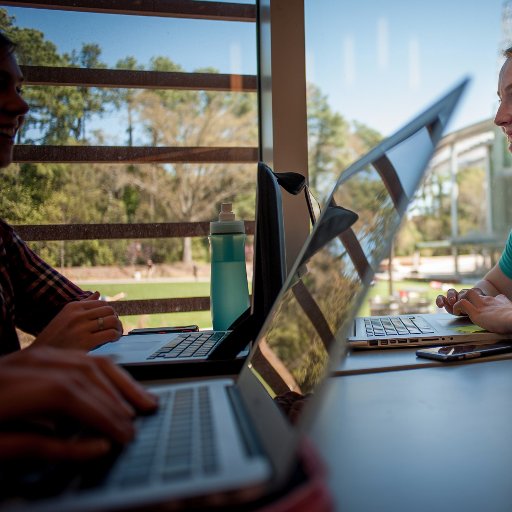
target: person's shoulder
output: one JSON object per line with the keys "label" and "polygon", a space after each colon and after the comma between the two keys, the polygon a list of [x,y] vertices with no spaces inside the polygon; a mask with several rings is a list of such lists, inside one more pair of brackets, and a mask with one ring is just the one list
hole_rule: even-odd
{"label": "person's shoulder", "polygon": [[512,248],[512,229],[509,233],[509,234],[505,243],[505,250],[506,250],[510,251]]}
{"label": "person's shoulder", "polygon": [[8,224],[4,219],[0,218],[0,231],[3,233],[13,233],[14,231],[13,227]]}
{"label": "person's shoulder", "polygon": [[18,244],[23,243],[13,227],[4,220],[0,218],[0,237],[5,244],[12,243]]}

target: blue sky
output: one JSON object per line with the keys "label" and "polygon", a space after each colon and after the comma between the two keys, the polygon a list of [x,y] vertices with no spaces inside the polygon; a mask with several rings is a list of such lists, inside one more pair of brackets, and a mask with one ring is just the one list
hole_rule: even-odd
{"label": "blue sky", "polygon": [[[499,50],[502,46],[501,22],[502,0],[391,0],[362,0],[347,2],[339,0],[305,0],[307,75],[327,96],[332,107],[348,119],[363,122],[387,135],[406,122],[411,116],[434,100],[446,89],[468,74],[472,77],[472,84],[452,124],[452,128],[458,128],[493,116],[496,105],[496,83],[499,66]],[[241,23],[76,13],[7,7],[8,12],[16,16],[18,25],[40,29],[63,51],[79,49],[83,42],[97,42],[103,49],[102,58],[110,65],[131,54],[145,65],[153,55],[166,55],[189,71],[210,65],[222,72],[256,73],[256,50],[254,26],[249,23]]]}
{"label": "blue sky", "polygon": [[496,85],[500,49],[502,45],[501,24],[502,0],[496,0],[391,0],[357,0],[341,12],[341,6],[348,3],[337,0],[306,0],[308,78],[319,85],[328,96],[332,106],[348,118],[362,121],[388,134],[403,124],[415,113],[432,101],[446,89],[466,75],[472,76],[472,82],[452,124],[452,129],[493,117],[496,106]]}
{"label": "blue sky", "polygon": [[231,72],[233,65],[238,66],[241,73],[254,73],[256,69],[256,56],[255,31],[253,23],[227,22],[134,16],[71,12],[51,10],[16,8],[6,7],[8,13],[15,16],[18,25],[41,30],[62,52],[80,48],[83,43],[98,43],[103,50],[102,58],[108,65],[114,65],[116,61],[127,56],[133,56],[146,65],[153,56],[164,55],[183,66],[188,71],[212,65],[222,72]]}

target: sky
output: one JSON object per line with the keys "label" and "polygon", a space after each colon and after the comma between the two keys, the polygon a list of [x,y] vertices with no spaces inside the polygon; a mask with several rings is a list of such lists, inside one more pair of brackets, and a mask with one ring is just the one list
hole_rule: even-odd
{"label": "sky", "polygon": [[329,99],[331,106],[349,119],[356,119],[369,125],[388,135],[437,98],[447,89],[468,75],[472,78],[470,87],[457,112],[450,128],[455,129],[493,117],[497,104],[497,75],[501,61],[502,34],[501,19],[503,0],[361,0],[350,2],[335,0],[306,0],[307,68],[308,80],[319,85]]}
{"label": "sky", "polygon": [[[347,119],[362,122],[386,135],[390,134],[431,103],[450,87],[466,76],[472,77],[471,85],[450,127],[456,129],[492,117],[497,105],[496,86],[500,60],[499,51],[503,46],[501,17],[503,0],[428,0],[361,0],[353,1],[331,0],[305,0],[307,79],[317,85],[327,97],[331,107]],[[41,30],[62,51],[78,50],[83,43],[98,43],[103,50],[102,59],[110,66],[125,56],[135,56],[140,63],[147,64],[154,55],[165,55],[189,71],[212,66],[224,73],[256,74],[256,45],[254,24],[247,23],[80,13],[7,7],[8,13],[16,17],[18,25]],[[239,3],[254,3],[248,0]]]}

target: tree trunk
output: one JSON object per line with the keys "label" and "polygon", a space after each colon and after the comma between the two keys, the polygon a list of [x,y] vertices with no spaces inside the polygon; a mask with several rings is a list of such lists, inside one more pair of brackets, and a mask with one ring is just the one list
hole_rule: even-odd
{"label": "tree trunk", "polygon": [[193,263],[192,254],[192,241],[190,237],[184,237],[183,240],[183,257],[182,262],[185,264],[191,264]]}

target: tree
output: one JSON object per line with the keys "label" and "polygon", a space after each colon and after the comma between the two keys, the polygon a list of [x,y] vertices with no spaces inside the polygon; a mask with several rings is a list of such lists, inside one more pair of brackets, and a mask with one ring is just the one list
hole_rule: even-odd
{"label": "tree", "polygon": [[[243,93],[226,93],[199,91],[168,91],[143,91],[137,96],[138,114],[154,146],[249,146],[257,144],[257,122],[255,98]],[[174,164],[152,166],[149,182],[145,182],[146,190],[159,202],[153,206],[153,215],[159,207],[166,212],[167,218],[187,222],[202,221],[214,218],[222,201],[232,200],[254,182],[254,172],[243,166],[234,164]],[[152,60],[152,67],[160,71],[175,71],[181,68],[162,56]],[[192,262],[191,240],[184,238],[183,260],[186,264]]]}
{"label": "tree", "polygon": [[[87,165],[26,164],[5,169],[3,192],[0,201],[0,212],[9,222],[48,223],[202,221],[215,219],[221,201],[233,201],[239,218],[249,218],[254,211],[255,165],[225,164],[177,164]],[[109,144],[108,136],[91,129],[91,119],[113,108],[126,111],[127,145],[146,144],[150,146],[257,146],[258,126],[255,94],[182,90],[100,89],[92,87],[35,87],[27,87],[26,98],[31,107],[25,127],[19,134],[19,142],[63,145],[99,143]],[[350,123],[329,107],[327,97],[312,84],[308,90],[309,105],[310,161],[311,184],[320,189],[369,146],[379,139],[378,133],[358,123]],[[60,54],[56,46],[40,31],[18,27],[4,9],[0,9],[0,28],[18,44],[17,54],[22,65],[75,66],[97,69],[106,67],[101,58],[101,47],[89,42],[68,54]],[[37,244],[52,262],[79,264],[130,260],[129,242],[82,241],[75,243],[61,243],[57,248],[50,244]],[[138,254],[167,261],[176,257],[177,240],[161,240],[150,244],[144,242]],[[181,72],[183,68],[167,57],[155,56],[147,67],[154,71]],[[144,69],[133,56],[117,61],[116,69]],[[192,242],[187,237],[183,243],[182,260],[188,263],[192,261]],[[213,73],[217,70],[208,68],[195,71]],[[204,240],[200,240],[201,251],[205,251]]]}
{"label": "tree", "polygon": [[343,169],[382,140],[382,136],[376,131],[357,121],[350,123],[344,119],[342,115],[333,111],[329,105],[327,97],[313,84],[308,84],[307,96],[308,106],[309,171],[309,183],[314,191],[325,194]]}
{"label": "tree", "polygon": [[486,228],[487,209],[485,183],[485,170],[481,167],[470,167],[460,170],[457,175],[458,199],[457,203],[460,235],[485,232]]}
{"label": "tree", "polygon": [[322,180],[338,173],[347,163],[349,159],[349,149],[347,143],[349,131],[349,126],[342,116],[333,112],[329,106],[326,96],[314,84],[308,84],[307,94],[308,100],[308,127],[309,149],[309,172],[310,178],[309,183],[313,190],[318,191],[322,188]]}
{"label": "tree", "polygon": [[[86,140],[86,121],[94,114],[102,114],[105,110],[105,106],[111,98],[112,93],[108,90],[91,87],[77,87],[82,100],[82,108],[81,115],[77,117],[77,137],[84,141]],[[101,52],[99,45],[91,43],[84,43],[81,48],[80,52],[72,51],[70,59],[72,65],[78,65],[83,68],[94,69],[101,69],[107,66],[100,60]]]}
{"label": "tree", "polygon": [[[114,103],[119,110],[123,105],[126,109],[128,126],[127,127],[127,132],[128,138],[127,143],[129,147],[133,146],[133,133],[134,121],[135,103],[138,91],[131,89],[123,89],[117,91],[117,97],[114,98]],[[140,70],[144,69],[143,66],[138,64],[136,59],[132,56],[130,56],[120,60],[116,63],[116,69],[131,70]]]}

